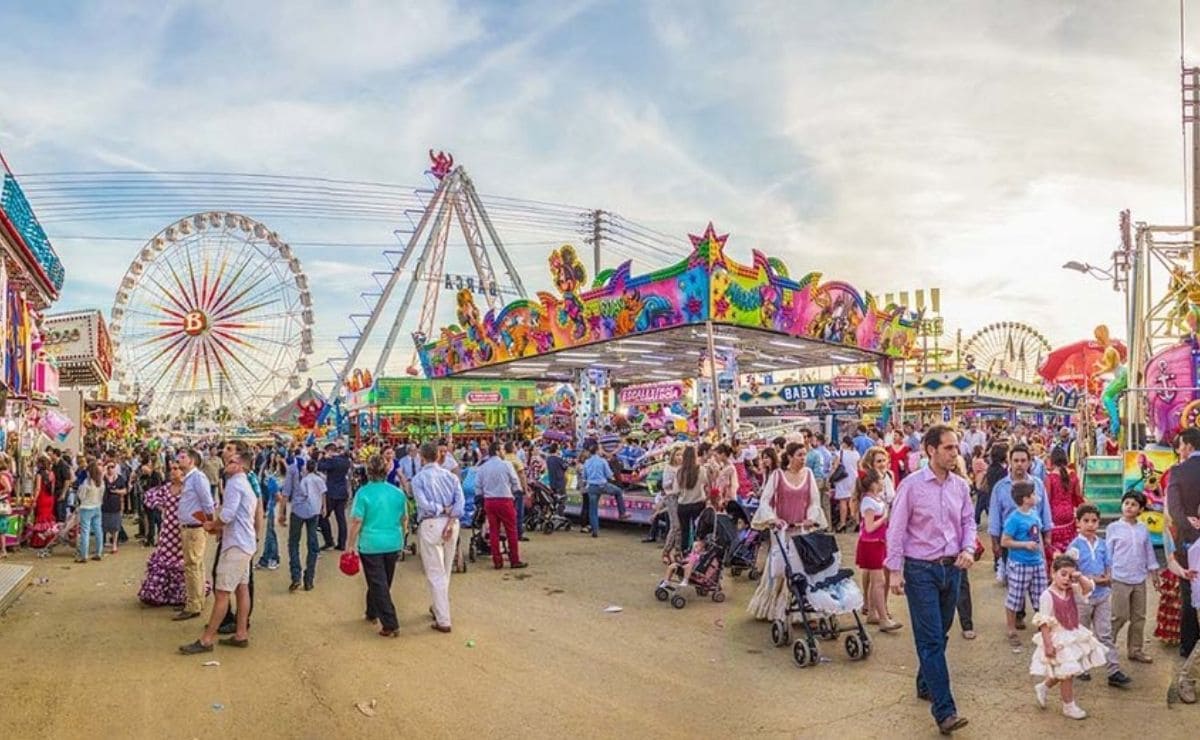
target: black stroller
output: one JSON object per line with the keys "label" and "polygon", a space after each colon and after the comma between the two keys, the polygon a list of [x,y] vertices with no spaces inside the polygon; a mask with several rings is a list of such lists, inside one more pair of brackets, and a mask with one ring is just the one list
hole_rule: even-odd
{"label": "black stroller", "polygon": [[[716,603],[724,602],[726,597],[722,584],[722,576],[731,548],[731,544],[736,538],[736,526],[732,518],[724,514],[717,514],[711,509],[706,509],[698,523],[697,536],[703,538],[706,547],[691,576],[690,583],[698,597],[708,596]],[[681,609],[686,606],[687,599],[679,590],[679,580],[674,580],[666,586],[660,585],[655,590],[655,596],[660,601],[669,601],[674,608]],[[680,572],[676,578],[683,577]]]}
{"label": "black stroller", "polygon": [[526,511],[524,526],[525,531],[541,531],[547,535],[559,530],[570,531],[572,524],[565,514],[566,497],[558,495],[549,487],[539,481],[530,482],[531,504]]}
{"label": "black stroller", "polygon": [[764,538],[764,533],[758,530],[748,529],[740,532],[726,559],[731,575],[737,578],[746,569],[749,580],[756,581],[761,577],[762,572],[758,565],[758,556],[761,544]]}
{"label": "black stroller", "polygon": [[[475,496],[474,514],[471,523],[471,534],[468,545],[468,558],[470,562],[475,562],[478,557],[490,557],[491,553],[486,527],[486,518],[482,496]],[[506,539],[500,538],[502,552],[506,552]]]}
{"label": "black stroller", "polygon": [[[847,633],[843,644],[850,660],[863,660],[871,654],[872,644],[858,613],[863,603],[862,592],[853,578],[854,570],[842,568],[836,538],[825,531],[799,535],[792,538],[801,566],[799,573],[793,568],[782,537],[776,529],[773,535],[784,555],[785,571],[790,599],[784,618],[772,621],[771,636],[774,644],[779,648],[791,641],[791,615],[798,614],[805,633],[804,638],[797,638],[792,645],[794,661],[801,667],[812,667],[821,661],[816,639],[835,640],[843,633]],[[853,615],[854,626],[839,627],[837,615]]]}

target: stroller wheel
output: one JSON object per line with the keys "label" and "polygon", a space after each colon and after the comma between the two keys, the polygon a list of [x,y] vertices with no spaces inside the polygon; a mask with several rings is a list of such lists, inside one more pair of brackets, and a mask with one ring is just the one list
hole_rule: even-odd
{"label": "stroller wheel", "polygon": [[733,577],[739,577],[743,569],[734,567],[730,569],[730,572]]}
{"label": "stroller wheel", "polygon": [[754,581],[758,581],[762,574],[760,570],[756,568],[751,568],[748,572],[748,576],[749,580]]}
{"label": "stroller wheel", "polygon": [[671,604],[674,608],[679,609],[683,609],[686,605],[686,600],[681,594],[675,594],[671,599]]}
{"label": "stroller wheel", "polygon": [[798,639],[793,644],[793,656],[794,660],[799,667],[808,667],[816,664],[818,657],[815,646],[811,647],[803,640]]}
{"label": "stroller wheel", "polygon": [[670,595],[669,591],[665,588],[661,587],[657,587],[655,591],[655,595],[658,601],[665,602],[669,599]]}
{"label": "stroller wheel", "polygon": [[543,525],[542,529],[544,533],[548,535],[553,534],[555,530],[554,525],[552,521],[548,521]]}
{"label": "stroller wheel", "polygon": [[873,649],[873,645],[872,641],[868,638],[862,636],[863,659],[865,659],[871,655]]}
{"label": "stroller wheel", "polygon": [[702,598],[708,595],[708,591],[705,589],[697,586],[695,589],[697,596]]}
{"label": "stroller wheel", "polygon": [[714,591],[711,596],[712,601],[716,603],[721,603],[725,601],[726,597],[725,593],[722,591]]}
{"label": "stroller wheel", "polygon": [[866,651],[864,648],[863,642],[857,634],[851,634],[846,636],[844,643],[845,649],[848,656],[851,660],[860,660],[866,657]]}
{"label": "stroller wheel", "polygon": [[774,620],[771,625],[771,635],[772,643],[777,647],[783,647],[790,641],[790,630],[784,620]]}

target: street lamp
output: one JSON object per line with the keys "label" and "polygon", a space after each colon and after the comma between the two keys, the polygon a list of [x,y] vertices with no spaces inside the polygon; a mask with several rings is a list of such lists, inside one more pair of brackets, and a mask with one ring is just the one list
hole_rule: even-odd
{"label": "street lamp", "polygon": [[1109,270],[1083,262],[1072,260],[1062,265],[1062,269],[1078,272],[1102,281],[1112,281],[1113,291],[1120,291],[1126,288],[1124,277],[1129,267],[1128,256],[1123,250],[1113,251],[1112,260],[1112,266]]}

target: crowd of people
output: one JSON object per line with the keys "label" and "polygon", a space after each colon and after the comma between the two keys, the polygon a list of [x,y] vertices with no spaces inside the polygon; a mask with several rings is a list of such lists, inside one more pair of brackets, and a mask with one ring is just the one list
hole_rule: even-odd
{"label": "crowd of people", "polygon": [[[668,574],[688,583],[717,514],[732,518],[739,530],[773,531],[748,612],[759,620],[793,620],[784,566],[796,558],[794,536],[825,529],[855,538],[854,561],[861,574],[866,623],[891,634],[907,626],[893,613],[889,597],[904,595],[919,662],[916,696],[929,701],[937,727],[947,735],[965,724],[953,700],[945,649],[956,616],[963,640],[976,639],[970,571],[990,544],[995,580],[1003,585],[1006,634],[1014,653],[1027,648],[1019,633],[1033,627],[1030,673],[1040,678],[1033,691],[1037,706],[1046,707],[1050,688],[1059,688],[1064,716],[1083,719],[1072,685],[1102,669],[1108,686],[1124,690],[1135,682],[1123,669],[1118,640],[1124,631],[1125,661],[1151,663],[1145,647],[1148,583],[1161,590],[1155,635],[1192,654],[1198,631],[1191,593],[1200,552],[1190,552],[1200,532],[1200,429],[1179,436],[1180,464],[1172,474],[1168,502],[1177,537],[1168,537],[1166,563],[1160,565],[1140,516],[1147,503],[1138,491],[1124,494],[1121,517],[1100,533],[1100,512],[1084,498],[1076,470],[1078,446],[1069,429],[983,428],[973,421],[959,428],[907,424],[886,430],[861,426],[837,440],[809,430],[757,444],[670,442],[663,458],[651,534]],[[200,618],[211,593],[212,611],[198,638],[178,648],[186,655],[249,646],[256,571],[280,569],[284,538],[291,592],[315,590],[321,552],[333,550],[344,573],[364,573],[366,618],[382,637],[397,637],[400,627],[390,592],[397,564],[405,548],[419,553],[429,589],[431,629],[451,633],[450,584],[467,497],[463,484],[468,471],[485,520],[492,566],[522,569],[526,497],[538,483],[563,501],[572,470],[581,496],[580,531],[599,537],[601,499],[613,497],[621,520],[628,518],[619,477],[624,440],[607,429],[573,449],[500,439],[458,444],[378,445],[366,451],[337,442],[323,447],[276,444],[248,445],[241,441],[96,452],[76,459],[55,449],[37,458],[30,546],[47,552],[77,528],[76,561],[82,564],[115,555],[131,540],[152,548],[139,597],[145,604],[175,606],[174,621]],[[1189,660],[1176,680],[1175,695],[1187,704],[1196,701]],[[15,487],[10,460],[0,456],[0,501],[10,501]],[[125,533],[131,517],[137,533]]]}

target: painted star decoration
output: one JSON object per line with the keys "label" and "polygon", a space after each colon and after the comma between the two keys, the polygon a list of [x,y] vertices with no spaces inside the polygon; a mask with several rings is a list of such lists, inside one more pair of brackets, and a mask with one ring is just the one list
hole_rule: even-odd
{"label": "painted star decoration", "polygon": [[728,234],[718,235],[715,230],[712,222],[709,222],[703,234],[698,236],[689,233],[689,238],[694,248],[698,250],[703,246],[707,245],[709,263],[724,262],[723,250],[729,235]]}

